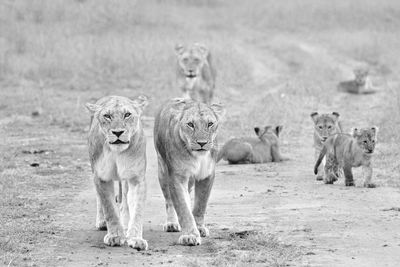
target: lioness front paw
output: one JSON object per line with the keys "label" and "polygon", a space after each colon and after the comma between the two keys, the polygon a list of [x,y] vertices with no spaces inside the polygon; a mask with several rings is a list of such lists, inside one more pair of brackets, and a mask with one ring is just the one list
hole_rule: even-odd
{"label": "lioness front paw", "polygon": [[376,184],[372,183],[364,183],[364,187],[369,188],[376,188]]}
{"label": "lioness front paw", "polygon": [[104,243],[108,246],[120,246],[125,244],[125,239],[124,237],[119,235],[107,233],[104,237]]}
{"label": "lioness front paw", "polygon": [[96,221],[96,229],[100,231],[106,231],[107,229],[106,221],[104,220],[100,221]]}
{"label": "lioness front paw", "polygon": [[317,181],[322,181],[323,180],[323,176],[321,175],[317,175],[316,178]]}
{"label": "lioness front paw", "polygon": [[163,225],[163,228],[165,232],[179,232],[181,231],[181,227],[180,227],[179,223],[177,223],[167,222],[167,223]]}
{"label": "lioness front paw", "polygon": [[187,235],[181,235],[178,240],[178,244],[188,246],[196,246],[201,244],[201,237],[193,234],[189,234]]}
{"label": "lioness front paw", "polygon": [[345,186],[355,186],[354,181],[345,181]]}
{"label": "lioness front paw", "polygon": [[128,246],[132,248],[139,250],[137,251],[143,250],[147,250],[148,248],[148,244],[146,240],[139,238],[129,238],[127,241]]}
{"label": "lioness front paw", "polygon": [[201,237],[205,237],[209,236],[209,232],[208,228],[207,228],[204,226],[199,226],[197,227]]}

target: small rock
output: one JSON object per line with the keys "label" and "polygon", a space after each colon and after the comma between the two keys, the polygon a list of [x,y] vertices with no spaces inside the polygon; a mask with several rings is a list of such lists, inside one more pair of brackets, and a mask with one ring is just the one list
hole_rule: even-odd
{"label": "small rock", "polygon": [[39,163],[31,163],[30,166],[33,167],[39,167]]}

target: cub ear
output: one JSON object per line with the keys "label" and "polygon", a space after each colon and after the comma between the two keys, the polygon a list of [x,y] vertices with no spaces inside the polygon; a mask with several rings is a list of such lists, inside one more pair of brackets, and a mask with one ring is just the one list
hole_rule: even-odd
{"label": "cub ear", "polygon": [[380,129],[376,126],[372,126],[374,127],[371,127],[371,129],[375,136],[377,136],[377,134],[379,130]]}
{"label": "cub ear", "polygon": [[185,48],[183,44],[176,44],[175,47],[175,51],[177,55],[181,55],[184,51]]}
{"label": "cub ear", "polygon": [[212,104],[210,107],[213,111],[217,117],[217,118],[220,122],[225,115],[226,111],[223,105],[219,104]]}
{"label": "cub ear", "polygon": [[142,95],[139,96],[132,100],[132,104],[137,108],[138,108],[140,112],[139,116],[143,111],[144,109],[148,104],[148,98],[146,96]]}
{"label": "cub ear", "polygon": [[283,126],[281,125],[279,125],[275,127],[275,133],[278,138],[283,128]]}
{"label": "cub ear", "polygon": [[351,129],[351,134],[354,138],[355,137],[359,135],[359,129],[354,127],[352,128]]}
{"label": "cub ear", "polygon": [[339,117],[341,115],[337,112],[332,112],[332,114],[335,118],[336,116],[336,121]]}
{"label": "cub ear", "polygon": [[316,119],[318,115],[318,112],[312,112],[310,115],[310,116],[315,123],[316,121]]}
{"label": "cub ear", "polygon": [[254,130],[257,136],[259,136],[260,132],[260,128],[258,127],[254,127]]}
{"label": "cub ear", "polygon": [[90,113],[93,114],[98,110],[100,109],[100,106],[96,104],[88,103],[86,103],[85,106]]}

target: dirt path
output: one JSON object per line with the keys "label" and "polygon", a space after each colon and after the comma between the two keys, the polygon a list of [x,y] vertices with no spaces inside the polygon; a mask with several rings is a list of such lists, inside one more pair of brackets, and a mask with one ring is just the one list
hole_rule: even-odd
{"label": "dirt path", "polygon": [[[366,189],[359,186],[351,188],[344,187],[343,180],[334,185],[325,185],[315,180],[312,173],[313,157],[311,136],[312,126],[310,122],[302,130],[300,135],[289,138],[291,160],[283,163],[273,164],[231,166],[224,163],[217,165],[215,181],[208,210],[207,220],[211,231],[211,237],[205,239],[201,247],[184,247],[175,245],[179,234],[164,233],[161,226],[165,219],[164,201],[157,180],[157,162],[151,132],[151,126],[146,129],[148,140],[147,153],[148,161],[147,180],[149,188],[144,227],[144,238],[148,240],[150,250],[145,252],[137,252],[127,248],[110,248],[103,245],[102,240],[105,233],[94,230],[95,212],[95,196],[93,187],[90,181],[86,182],[86,187],[58,216],[57,224],[68,230],[63,240],[54,246],[53,253],[59,264],[69,266],[113,266],[128,265],[132,266],[145,265],[181,266],[185,265],[204,266],[208,263],[202,260],[224,256],[219,253],[224,244],[224,232],[232,233],[239,230],[261,229],[278,237],[280,241],[297,246],[303,255],[290,263],[297,266],[397,266],[400,262],[400,235],[399,212],[391,209],[400,205],[400,189],[385,187]],[[342,116],[349,118],[354,109],[361,114],[357,120],[349,119],[346,128],[355,122],[369,123],[368,119],[377,104],[381,103],[384,92],[375,96],[348,96],[341,93],[333,99],[331,108],[341,109]],[[298,47],[326,61],[333,60],[327,52],[301,42]],[[256,82],[261,84],[268,81],[261,75],[269,70],[260,59],[254,63]],[[279,88],[275,89],[265,94],[279,93]],[[348,63],[343,61],[331,64],[341,64],[349,67]],[[360,186],[361,180],[356,178],[356,183]],[[360,172],[355,171],[356,177],[360,177]],[[260,50],[255,49],[256,53],[262,54]]]}

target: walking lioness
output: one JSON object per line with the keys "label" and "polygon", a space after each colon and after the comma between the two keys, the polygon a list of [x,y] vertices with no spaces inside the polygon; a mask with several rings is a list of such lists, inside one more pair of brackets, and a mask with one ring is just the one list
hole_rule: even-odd
{"label": "walking lioness", "polygon": [[192,99],[198,101],[209,104],[212,100],[215,86],[216,71],[212,65],[211,54],[208,49],[208,48],[201,44],[196,43],[191,46],[186,47],[186,46],[180,44],[176,45],[175,49],[177,57],[177,79],[178,85],[184,93],[184,98]]}
{"label": "walking lioness", "polygon": [[353,128],[352,135],[342,134],[337,134],[330,137],[325,141],[323,148],[318,158],[314,168],[314,173],[318,173],[318,167],[326,154],[325,174],[324,179],[325,183],[330,184],[338,179],[338,173],[342,168],[344,173],[346,186],[354,186],[352,170],[353,167],[358,167],[362,166],[363,170],[364,182],[364,187],[376,187],[372,182],[371,184],[372,173],[371,158],[374,151],[377,137],[378,127],[372,127],[370,128],[365,128],[361,129]]}
{"label": "walking lioness", "polygon": [[280,153],[279,146],[279,135],[282,130],[283,126],[277,126],[273,129],[272,126],[266,126],[262,128],[258,127],[253,128],[258,138],[253,137],[243,138],[234,138],[226,142],[220,151],[218,157],[217,162],[222,159],[227,160],[231,164],[257,163],[276,162],[284,160]]}
{"label": "walking lioness", "polygon": [[[318,114],[318,112],[312,112],[310,115],[314,123],[314,138],[315,158],[316,161],[323,147],[323,143],[325,142],[328,137],[334,134],[342,132],[341,126],[339,120],[339,113],[333,112],[330,114]],[[316,180],[323,180],[323,174],[324,164],[322,163],[318,170],[316,176]]]}
{"label": "walking lioness", "polygon": [[[130,247],[140,250],[146,250],[148,246],[146,241],[142,237],[142,218],[146,195],[145,171],[146,167],[146,142],[140,118],[147,101],[146,97],[139,97],[133,100],[118,96],[107,96],[99,100],[94,104],[86,104],[87,109],[91,112],[92,116],[88,140],[90,161],[94,175],[94,182],[97,194],[97,210],[96,227],[101,230],[107,228],[107,233],[104,238],[104,244],[111,246],[118,246],[127,243]],[[120,218],[117,213],[114,201],[114,181],[121,181],[122,200]]]}
{"label": "walking lioness", "polygon": [[[179,98],[166,102],[155,117],[154,140],[158,158],[158,177],[166,203],[167,221],[164,228],[166,232],[176,232],[182,230],[182,234],[177,242],[182,245],[201,245],[201,237],[209,236],[209,231],[205,226],[204,217],[215,174],[215,162],[217,155],[216,136],[220,121],[225,112],[222,106],[214,104],[210,106],[190,100]],[[194,185],[195,191],[194,205],[191,211],[190,197],[189,193]]]}

